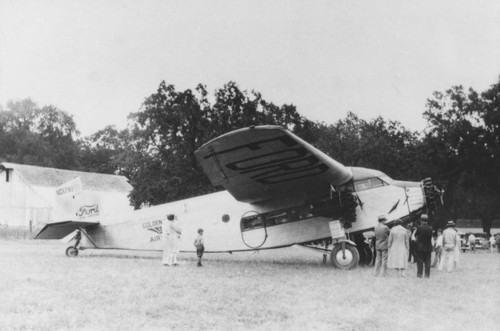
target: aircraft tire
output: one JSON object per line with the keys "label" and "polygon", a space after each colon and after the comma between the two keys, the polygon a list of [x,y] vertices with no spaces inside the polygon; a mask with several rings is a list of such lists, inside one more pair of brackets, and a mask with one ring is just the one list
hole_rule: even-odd
{"label": "aircraft tire", "polygon": [[78,249],[74,246],[69,246],[66,250],[66,255],[69,257],[74,257],[78,256]]}
{"label": "aircraft tire", "polygon": [[331,261],[336,268],[343,269],[347,270],[356,268],[359,262],[360,256],[357,248],[352,245],[348,243],[345,243],[345,258],[342,249],[342,244],[336,244],[333,249],[330,256]]}

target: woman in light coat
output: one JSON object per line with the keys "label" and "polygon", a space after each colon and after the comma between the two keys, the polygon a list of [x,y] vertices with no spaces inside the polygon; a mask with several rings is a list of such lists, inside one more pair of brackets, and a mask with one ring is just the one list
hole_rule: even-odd
{"label": "woman in light coat", "polygon": [[389,239],[388,264],[388,268],[396,269],[398,277],[406,277],[406,270],[408,261],[409,247],[409,242],[410,236],[408,231],[402,225],[401,219],[394,222],[394,227],[390,230]]}
{"label": "woman in light coat", "polygon": [[178,265],[177,259],[177,255],[179,252],[180,238],[182,230],[179,224],[176,215],[170,214],[167,216],[167,220],[165,226],[163,226],[163,256],[162,263],[167,266],[173,265],[176,266]]}

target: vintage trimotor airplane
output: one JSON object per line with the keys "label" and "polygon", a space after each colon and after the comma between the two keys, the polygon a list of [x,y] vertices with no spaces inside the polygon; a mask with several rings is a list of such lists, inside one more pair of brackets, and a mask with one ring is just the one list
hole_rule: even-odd
{"label": "vintage trimotor airplane", "polygon": [[231,252],[279,248],[296,245],[312,249],[322,254],[324,263],[327,253],[336,267],[347,269],[355,267],[361,259],[367,261],[372,257],[362,233],[373,230],[379,215],[385,215],[390,222],[397,219],[411,220],[425,211],[435,198],[434,188],[429,181],[413,182],[394,180],[380,171],[365,168],[344,166],[282,127],[274,126],[258,126],[231,131],[205,144],[196,151],[195,155],[203,171],[214,186],[224,186],[225,191],[173,202],[107,217],[92,218],[88,215],[67,221],[47,224],[35,235],[35,239],[61,239],[80,229],[81,237],[65,251],[68,256],[76,256],[81,249],[162,250],[162,228],[166,223],[166,214],[176,214],[183,228],[181,252],[194,252],[193,242],[198,228],[203,228],[206,252]]}

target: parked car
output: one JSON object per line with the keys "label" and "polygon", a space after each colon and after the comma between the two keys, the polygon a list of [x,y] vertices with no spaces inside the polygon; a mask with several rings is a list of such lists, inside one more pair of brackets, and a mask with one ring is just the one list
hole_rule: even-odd
{"label": "parked car", "polygon": [[461,243],[461,249],[463,253],[464,253],[470,250],[470,247],[467,242],[465,233],[460,233]]}
{"label": "parked car", "polygon": [[475,248],[478,249],[488,249],[489,245],[488,241],[486,238],[486,234],[484,233],[474,233],[475,237],[476,237],[475,244]]}
{"label": "parked car", "polygon": [[[486,238],[486,234],[484,233],[473,233],[473,234],[475,238],[475,242],[474,249],[488,249],[489,245],[488,241]],[[460,234],[460,235],[462,239],[462,251],[466,251],[471,249],[470,245],[469,244],[469,233],[465,234]],[[466,248],[464,250],[464,244]]]}

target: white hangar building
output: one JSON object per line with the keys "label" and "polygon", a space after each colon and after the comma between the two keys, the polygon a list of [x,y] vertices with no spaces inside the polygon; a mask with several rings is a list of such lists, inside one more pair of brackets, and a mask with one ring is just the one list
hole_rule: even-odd
{"label": "white hangar building", "polygon": [[127,209],[133,210],[127,195],[133,190],[126,177],[114,175],[76,171],[25,165],[4,162],[0,162],[0,225],[16,227],[37,227],[42,224],[63,220],[63,216],[58,211],[58,201],[56,189],[67,182],[77,180],[82,192],[87,195],[91,195],[99,201],[102,216],[106,216],[118,211],[122,212]]}

